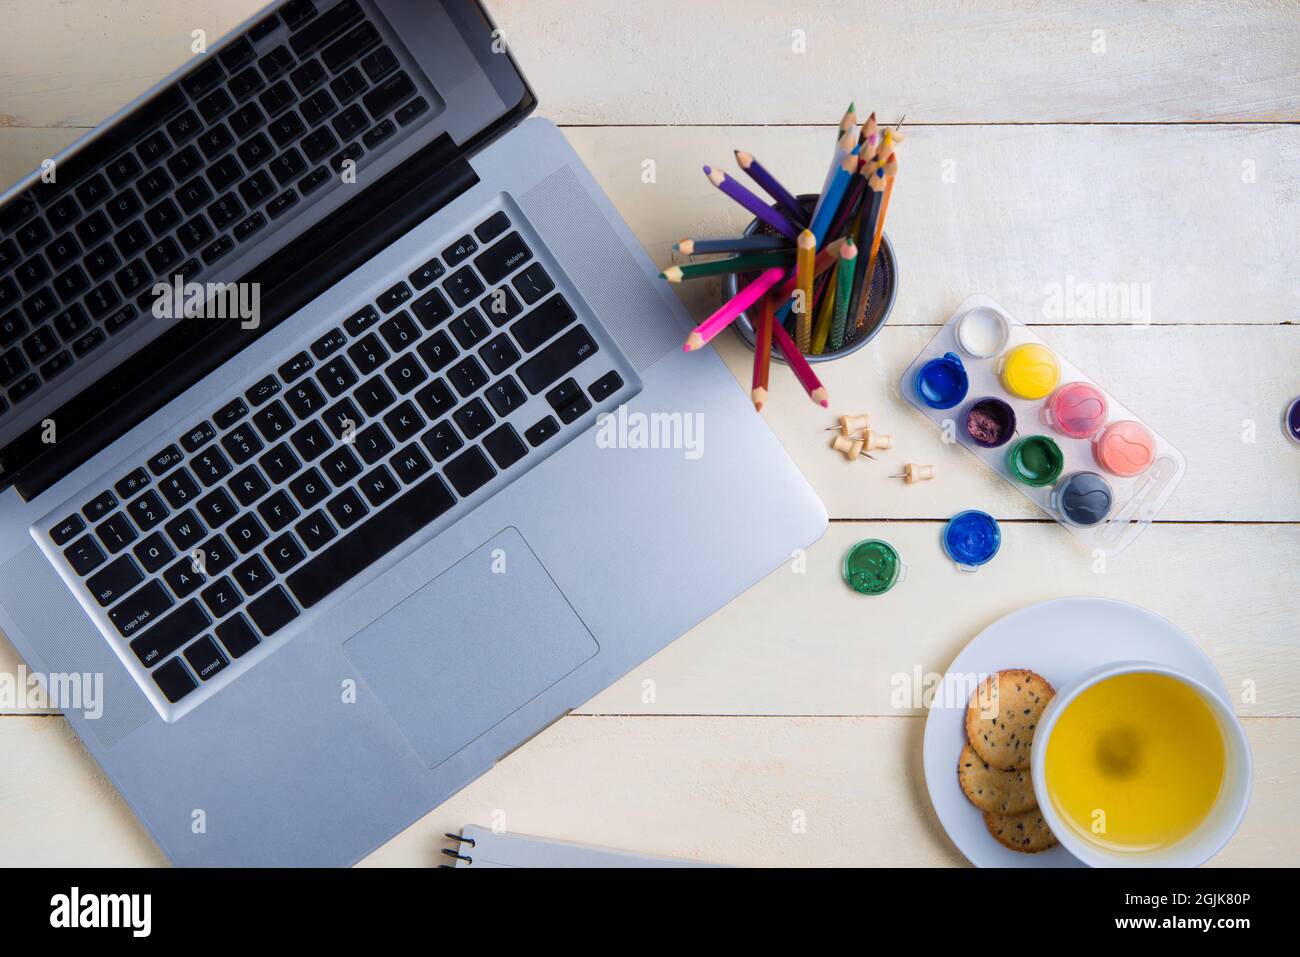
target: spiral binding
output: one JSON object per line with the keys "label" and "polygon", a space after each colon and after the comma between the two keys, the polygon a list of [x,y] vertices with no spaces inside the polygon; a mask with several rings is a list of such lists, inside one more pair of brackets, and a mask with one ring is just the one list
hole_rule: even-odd
{"label": "spiral binding", "polygon": [[[440,851],[444,855],[466,862],[467,866],[472,866],[473,861],[472,857],[459,853],[459,849],[454,850],[445,848]],[[448,832],[443,836],[459,843],[467,844],[472,848],[476,846],[476,842],[474,839],[458,834]],[[442,868],[453,868],[457,865],[444,863],[438,866]]]}

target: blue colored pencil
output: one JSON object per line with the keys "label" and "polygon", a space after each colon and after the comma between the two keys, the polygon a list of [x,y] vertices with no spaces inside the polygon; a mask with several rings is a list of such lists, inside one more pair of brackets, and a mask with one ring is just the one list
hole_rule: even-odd
{"label": "blue colored pencil", "polygon": [[798,200],[749,153],[741,151],[734,151],[735,158],[741,169],[775,200],[778,205],[792,221],[801,226],[806,226],[808,222],[808,215],[806,210]]}
{"label": "blue colored pencil", "polygon": [[849,184],[858,168],[858,150],[856,145],[844,158],[819,202],[810,228],[816,239],[817,247],[821,248],[830,225],[836,215]]}
{"label": "blue colored pencil", "polygon": [[674,250],[684,255],[696,255],[793,250],[793,245],[785,236],[764,234],[724,239],[697,240],[685,238],[674,244]]}
{"label": "blue colored pencil", "polygon": [[729,176],[706,165],[703,169],[710,182],[753,214],[793,241],[797,239],[800,230],[790,222],[789,218],[779,211],[771,208],[758,197]]}

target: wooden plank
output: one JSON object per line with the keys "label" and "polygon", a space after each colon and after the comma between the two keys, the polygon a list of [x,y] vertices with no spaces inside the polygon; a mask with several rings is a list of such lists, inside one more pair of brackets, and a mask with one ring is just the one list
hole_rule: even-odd
{"label": "wooden plank", "polygon": [[[778,570],[579,709],[590,714],[891,715],[918,713],[910,699],[898,702],[895,681],[944,670],[963,646],[988,624],[1026,604],[1063,596],[1096,595],[1133,602],[1159,613],[1184,630],[1208,653],[1237,699],[1241,714],[1265,716],[1300,715],[1300,691],[1293,680],[1300,667],[1295,621],[1300,621],[1300,598],[1282,569],[1293,568],[1300,545],[1300,525],[1156,525],[1126,553],[1100,567],[1075,547],[1070,536],[1054,524],[1006,523],[1000,556],[976,574],[958,572],[940,551],[938,522],[836,522],[806,556]],[[842,584],[839,562],[853,543],[873,536],[893,543],[908,567],[908,578],[885,597],[862,598]],[[10,646],[0,638],[0,671],[13,674],[19,662]],[[1260,576],[1258,569],[1276,569],[1279,573]],[[1006,664],[1033,667],[1034,660]]]}
{"label": "wooden plank", "polygon": [[[653,4],[612,4],[604,0],[500,0],[488,3],[550,115],[562,122],[584,124],[835,123],[852,96],[891,119],[905,113],[920,123],[1217,120],[1291,120],[1300,108],[1300,86],[1294,66],[1300,58],[1300,25],[1288,0],[1265,0],[1243,7],[1224,2],[1197,4],[1113,4],[1101,0],[1065,5],[1039,0],[999,0],[978,4],[941,0],[921,5],[905,0],[832,0],[796,8],[779,0],[728,0],[704,14],[692,0],[666,0]],[[90,126],[172,70],[190,55],[191,30],[205,28],[210,42],[262,6],[259,0],[133,0],[106,5],[102,0],[9,0],[0,48],[0,125]]]}
{"label": "wooden plank", "polygon": [[[1300,260],[1300,173],[1293,159],[1300,149],[1300,127],[1290,126],[999,127],[935,127],[914,129],[901,155],[902,166],[886,225],[899,259],[900,288],[891,323],[932,324],[942,321],[971,291],[985,292],[1025,322],[1083,324],[1275,324],[1300,322],[1300,284],[1295,283],[1289,265]],[[829,155],[825,128],[746,129],[713,127],[568,129],[571,141],[657,264],[674,262],[673,243],[682,237],[736,234],[747,222],[742,209],[708,184],[699,167],[706,162],[734,171],[732,149],[752,150],[796,191],[819,189]],[[75,132],[0,129],[0,181],[11,182],[74,139]],[[698,280],[684,285],[690,296],[716,295],[717,281]]]}
{"label": "wooden plank", "polygon": [[[1300,456],[1283,434],[1280,417],[1299,388],[1289,365],[1300,359],[1300,326],[1181,326],[1114,329],[1080,326],[1039,329],[1044,339],[1123,401],[1187,457],[1187,474],[1158,519],[1162,521],[1295,521],[1300,518]],[[869,346],[843,361],[821,364],[816,368],[831,397],[829,411],[810,403],[786,367],[773,366],[770,395],[763,415],[834,518],[944,518],[963,508],[981,508],[1000,518],[1046,518],[1043,512],[960,445],[943,443],[941,430],[901,398],[901,375],[934,334],[933,328],[887,327]],[[895,448],[852,464],[828,447],[839,413],[872,412],[874,428],[895,436]],[[732,335],[714,341],[746,392],[751,380],[753,355]],[[909,487],[893,476],[906,461],[936,465],[935,481]],[[1022,431],[1046,430],[1040,425],[1024,421]]]}
{"label": "wooden plank", "polygon": [[[745,866],[953,865],[963,863],[930,808],[919,760],[923,728],[922,718],[601,718],[567,717],[364,860],[362,864],[427,867],[442,863],[443,833],[473,822],[487,827],[500,821],[510,830],[633,850]],[[146,866],[166,863],[159,851],[59,718],[0,718],[0,746],[9,772],[0,781],[0,866]],[[1256,770],[1253,803],[1238,834],[1213,863],[1220,865],[1279,866],[1294,863],[1300,850],[1300,821],[1293,812],[1300,722],[1292,719],[1246,719]],[[806,823],[802,834],[793,827],[799,814]]]}
{"label": "wooden plank", "polygon": [[[943,673],[961,649],[988,625],[1024,605],[1065,596],[1092,595],[1133,602],[1165,617],[1192,637],[1214,662],[1243,715],[1300,715],[1300,694],[1293,681],[1300,668],[1296,623],[1300,618],[1300,599],[1278,574],[1261,579],[1260,568],[1294,568],[1300,526],[1153,526],[1128,552],[1100,567],[1072,547],[1070,536],[1054,524],[1004,524],[1001,554],[975,574],[958,571],[940,550],[938,522],[856,523],[834,523],[820,541],[584,705],[581,712],[597,714],[679,714],[890,715],[919,713],[911,696],[916,674]],[[863,597],[844,586],[839,565],[852,544],[873,536],[894,544],[907,567],[907,578],[884,597]],[[1007,667],[1035,667],[1030,648],[1026,662],[1006,662]]]}

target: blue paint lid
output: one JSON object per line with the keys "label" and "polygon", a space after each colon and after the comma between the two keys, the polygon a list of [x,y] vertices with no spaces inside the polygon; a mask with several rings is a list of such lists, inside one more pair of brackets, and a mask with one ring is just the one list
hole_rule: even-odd
{"label": "blue paint lid", "polygon": [[940,409],[952,408],[964,399],[968,390],[968,375],[959,357],[955,353],[950,352],[928,361],[917,372],[915,386],[918,398],[931,408]]}
{"label": "blue paint lid", "polygon": [[952,517],[945,527],[942,539],[944,550],[952,560],[965,570],[974,570],[991,560],[998,552],[1001,542],[1000,528],[996,520],[987,513],[977,510],[966,510]]}

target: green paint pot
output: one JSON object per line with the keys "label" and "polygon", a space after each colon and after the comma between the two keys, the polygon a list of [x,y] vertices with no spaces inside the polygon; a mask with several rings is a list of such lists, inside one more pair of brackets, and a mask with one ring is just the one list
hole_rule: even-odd
{"label": "green paint pot", "polygon": [[1032,435],[1021,439],[1012,446],[1007,457],[1007,467],[1018,481],[1030,486],[1039,487],[1052,484],[1061,474],[1065,459],[1060,448],[1054,440],[1044,435]]}
{"label": "green paint pot", "polygon": [[896,550],[889,543],[876,539],[868,539],[854,545],[844,557],[842,572],[845,582],[856,592],[866,595],[881,595],[887,592],[905,577],[905,568]]}

